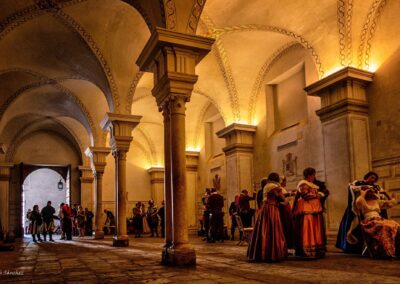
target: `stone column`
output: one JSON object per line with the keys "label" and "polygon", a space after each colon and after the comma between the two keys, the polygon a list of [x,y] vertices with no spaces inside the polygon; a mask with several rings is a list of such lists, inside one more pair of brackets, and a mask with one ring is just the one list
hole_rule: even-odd
{"label": "stone column", "polygon": [[129,246],[129,239],[127,234],[126,217],[126,205],[127,201],[126,180],[126,159],[132,139],[132,132],[139,122],[142,116],[127,115],[112,113],[107,113],[101,123],[101,127],[105,130],[110,130],[110,143],[115,161],[116,201],[117,229],[116,234],[113,239],[113,246]]}
{"label": "stone column", "polygon": [[369,72],[351,67],[347,67],[305,88],[309,96],[317,96],[321,98],[321,108],[317,113],[321,120],[324,146],[325,168],[327,186],[331,193],[328,199],[328,229],[334,229],[338,228],[345,209],[347,205],[347,184],[355,179],[361,179],[371,168],[370,136],[369,132],[368,107],[366,87],[372,80],[373,74]]}
{"label": "stone column", "polygon": [[164,159],[165,163],[164,188],[165,215],[165,244],[163,250],[162,259],[162,263],[168,263],[167,258],[168,254],[167,252],[168,248],[172,245],[173,240],[172,201],[172,186],[171,163],[171,139],[170,116],[170,112],[169,105],[165,104],[162,109],[163,118],[164,126]]}
{"label": "stone column", "polygon": [[10,163],[0,162],[0,205],[1,203],[0,210],[0,217],[2,228],[4,229],[4,233],[10,232],[9,231],[9,194],[10,186],[11,170],[14,164]]}
{"label": "stone column", "polygon": [[162,202],[164,199],[164,168],[156,167],[152,167],[148,170],[149,176],[150,174],[151,188],[151,197],[154,201],[156,205],[156,206],[160,207]]}
{"label": "stone column", "polygon": [[[188,223],[186,199],[186,171],[185,140],[185,104],[189,101],[194,85],[198,79],[195,73],[195,65],[210,51],[214,40],[209,38],[180,33],[156,27],[137,61],[142,71],[151,71],[154,75],[154,88],[152,93],[156,100],[160,111],[163,111],[164,118],[165,144],[165,177],[166,185],[169,184],[168,174],[171,175],[172,194],[170,199],[167,185],[165,194],[166,200],[166,208],[172,207],[172,247],[168,243],[168,238],[163,254],[163,263],[170,265],[194,265],[196,260],[195,252],[188,239]],[[167,218],[167,228],[170,226]],[[166,216],[169,214],[167,209]]]}
{"label": "stone column", "polygon": [[223,148],[226,158],[226,170],[227,192],[227,205],[234,201],[235,194],[239,194],[243,189],[248,189],[250,196],[253,191],[253,159],[254,137],[256,130],[256,126],[234,123],[222,129],[216,133],[219,138],[224,138],[226,142],[226,146]]}
{"label": "stone column", "polygon": [[199,152],[191,151],[186,151],[186,175],[187,179],[186,198],[186,202],[188,205],[187,211],[188,213],[188,228],[190,233],[197,233],[198,227],[198,221],[199,217],[196,208],[197,204],[196,199],[196,195],[198,188],[198,170]]}
{"label": "stone column", "polygon": [[95,228],[94,239],[103,239],[104,237],[103,225],[104,223],[102,203],[103,187],[103,176],[106,164],[106,158],[110,152],[110,148],[104,147],[88,147],[84,153],[90,158],[91,164],[91,168],[94,178],[94,195],[93,193],[94,200],[94,204]]}
{"label": "stone column", "polygon": [[89,210],[93,210],[93,202],[94,204],[93,195],[93,182],[94,180],[92,171],[90,166],[85,166],[81,165],[83,166],[78,166],[78,169],[81,173],[80,181],[81,183],[81,206],[84,208],[88,208]]}

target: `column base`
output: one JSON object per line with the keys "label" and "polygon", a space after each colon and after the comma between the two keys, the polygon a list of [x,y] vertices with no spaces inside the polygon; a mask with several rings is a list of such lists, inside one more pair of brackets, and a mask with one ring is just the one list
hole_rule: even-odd
{"label": "column base", "polygon": [[162,253],[162,263],[163,265],[172,266],[192,266],[196,265],[196,256],[195,251],[192,247],[191,245],[173,245],[169,247],[164,247]]}
{"label": "column base", "polygon": [[96,230],[94,233],[94,239],[104,239],[104,231],[100,230]]}
{"label": "column base", "polygon": [[126,235],[118,235],[113,237],[113,241],[112,245],[115,247],[125,247],[129,246],[129,237]]}

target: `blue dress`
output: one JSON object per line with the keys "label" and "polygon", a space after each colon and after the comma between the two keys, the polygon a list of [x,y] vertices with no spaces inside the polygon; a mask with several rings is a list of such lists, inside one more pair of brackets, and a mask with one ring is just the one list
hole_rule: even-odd
{"label": "blue dress", "polygon": [[[357,186],[370,185],[363,181],[356,181],[349,185],[348,190],[348,205],[346,209],[340,225],[337,237],[336,247],[342,250],[347,253],[354,253],[361,254],[363,245],[362,238],[362,234],[361,230],[359,217],[353,212],[353,208],[355,201],[359,195],[359,192],[352,190],[351,186]],[[351,233],[353,241],[350,243],[348,240],[347,236],[350,230],[352,231]]]}

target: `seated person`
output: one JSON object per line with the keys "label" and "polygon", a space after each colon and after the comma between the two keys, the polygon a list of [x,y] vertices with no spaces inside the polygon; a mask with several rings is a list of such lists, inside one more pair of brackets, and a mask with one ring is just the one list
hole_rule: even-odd
{"label": "seated person", "polygon": [[396,205],[396,200],[392,199],[388,200],[381,200],[378,194],[372,187],[368,189],[360,192],[360,196],[356,200],[356,205],[361,214],[362,214],[361,229],[371,255],[375,258],[389,258],[400,257],[400,225],[395,221],[382,218],[380,215],[380,210],[390,208]]}

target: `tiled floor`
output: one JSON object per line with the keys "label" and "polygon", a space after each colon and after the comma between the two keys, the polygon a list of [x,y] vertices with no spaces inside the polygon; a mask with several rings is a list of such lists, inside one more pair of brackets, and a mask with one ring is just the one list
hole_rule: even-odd
{"label": "tiled floor", "polygon": [[162,239],[151,238],[131,239],[129,248],[112,248],[110,237],[104,240],[74,239],[74,241],[57,241],[53,243],[33,243],[28,237],[17,243],[14,252],[0,252],[0,283],[244,283],[387,283],[400,283],[400,260],[373,260],[365,257],[343,254],[329,246],[329,251],[325,259],[317,260],[302,260],[293,257],[284,262],[272,264],[268,263],[249,263],[246,259],[246,246],[238,247],[235,242],[228,241],[222,244],[205,244],[198,238],[192,239],[197,255],[197,266],[192,268],[179,268],[160,266]]}

